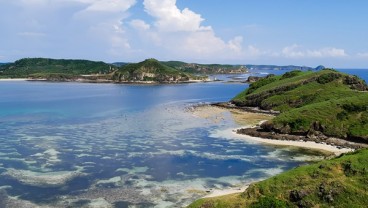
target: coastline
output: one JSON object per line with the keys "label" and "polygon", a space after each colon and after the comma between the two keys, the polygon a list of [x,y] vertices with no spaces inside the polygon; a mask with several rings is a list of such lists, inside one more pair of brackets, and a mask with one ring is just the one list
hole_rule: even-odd
{"label": "coastline", "polygon": [[117,82],[113,80],[103,79],[98,79],[94,80],[90,79],[79,79],[81,78],[75,79],[43,79],[23,78],[0,78],[0,82],[2,81],[6,82],[7,81],[33,81],[38,82],[36,81],[48,82],[53,83],[53,82],[57,83],[61,82],[65,82],[86,83],[107,84],[122,84],[143,85],[151,85],[172,84],[184,84],[197,83],[201,83],[214,82],[211,80],[190,80],[186,81],[168,82],[147,81],[123,81]]}
{"label": "coastline", "polygon": [[330,152],[335,154],[335,156],[338,156],[344,153],[346,153],[354,151],[354,149],[352,148],[334,146],[329,144],[323,143],[318,143],[314,141],[306,141],[298,140],[300,141],[286,140],[282,140],[270,139],[259,137],[255,137],[243,134],[240,134],[236,132],[240,129],[247,128],[251,128],[250,126],[246,126],[246,127],[234,129],[232,130],[232,134],[233,134],[242,139],[254,141],[258,143],[263,143],[272,145],[283,146],[290,146],[303,148],[320,150]]}
{"label": "coastline", "polygon": [[[225,130],[221,134],[228,138],[235,137],[238,139],[243,139],[249,141],[271,145],[284,146],[291,146],[301,148],[312,149],[330,152],[337,156],[349,152],[354,151],[355,149],[343,144],[340,146],[336,145],[332,145],[324,142],[308,141],[301,138],[297,140],[291,140],[286,138],[282,139],[272,139],[261,137],[253,136],[245,134],[238,133],[239,130],[246,129],[257,128],[263,122],[273,118],[275,112],[272,112],[268,115],[266,111],[257,111],[257,109],[254,109],[249,112],[246,108],[238,108],[233,106],[227,107],[224,105],[216,103],[217,104],[208,104],[195,106],[192,110],[194,116],[203,118],[209,120],[213,122],[218,122],[224,119],[220,114],[227,111],[231,113],[235,122],[239,124],[241,127]],[[337,140],[339,139],[333,138],[328,138],[331,139]]]}
{"label": "coastline", "polygon": [[0,82],[5,81],[29,81],[29,79],[23,78],[0,78]]}
{"label": "coastline", "polygon": [[[226,112],[230,112],[232,114],[233,118],[242,127],[228,129],[219,131],[224,138],[233,138],[266,145],[279,146],[285,146],[308,149],[311,149],[331,154],[331,155],[338,156],[342,154],[354,151],[356,149],[335,146],[324,143],[319,143],[312,141],[300,141],[284,140],[268,139],[260,137],[255,137],[237,133],[239,129],[256,127],[266,120],[267,116],[270,120],[274,116],[274,112],[268,114],[264,111],[259,112],[254,110],[250,112],[243,108],[231,107],[227,107],[218,103],[216,104],[203,104],[192,107],[189,109],[193,116],[205,119],[215,123],[219,122],[224,118],[220,115]],[[249,187],[249,183],[238,187],[232,187],[225,189],[218,189],[210,190],[212,191],[201,198],[210,198],[242,193]],[[246,120],[246,124],[241,118],[241,117]]]}

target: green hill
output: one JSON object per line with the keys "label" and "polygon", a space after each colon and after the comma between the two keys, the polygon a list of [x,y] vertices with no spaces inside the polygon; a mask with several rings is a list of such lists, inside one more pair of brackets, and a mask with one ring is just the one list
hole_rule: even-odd
{"label": "green hill", "polygon": [[163,83],[176,82],[184,82],[189,81],[193,79],[204,79],[199,77],[198,77],[185,73],[173,68],[163,64],[155,59],[148,59],[139,63],[129,64],[124,66],[120,69],[114,72],[112,76],[112,79],[117,82],[128,81],[134,82],[139,81],[150,81]]}
{"label": "green hill", "polygon": [[368,88],[364,81],[355,76],[345,74],[332,70],[327,69],[316,72],[307,71],[307,72],[296,71],[288,72],[281,76],[270,76],[252,84],[249,88],[235,97],[231,102],[238,106],[243,106],[258,107],[265,110],[270,110],[281,111],[279,115],[271,121],[265,123],[261,126],[264,130],[287,134],[306,135],[316,134],[320,132],[327,136],[331,136],[356,141],[368,142]]}
{"label": "green hill", "polygon": [[80,75],[97,74],[108,74],[114,70],[114,66],[107,64],[103,62],[99,62],[84,60],[73,60],[59,59],[37,58],[25,58],[19,60],[15,62],[0,66],[0,78],[24,78],[31,77],[35,76],[40,78],[45,77],[56,77],[60,76],[71,77]]}
{"label": "green hill", "polygon": [[317,163],[296,168],[263,181],[253,184],[244,192],[240,194],[236,194],[213,198],[201,199],[190,205],[189,208],[228,208],[243,207],[258,208],[271,207],[275,208],[294,207],[366,207],[368,203],[368,188],[366,185],[368,182],[368,149],[364,149],[359,151],[339,157],[334,159],[322,161]]}
{"label": "green hill", "polygon": [[183,72],[197,74],[232,74],[247,73],[248,71],[246,67],[239,65],[233,65],[213,64],[206,64],[188,63],[177,61],[169,61],[165,62],[161,62],[161,63],[176,69]]}
{"label": "green hill", "polygon": [[[246,90],[235,97],[231,102],[238,107],[255,107],[265,110],[273,110],[281,113],[272,120],[263,124],[259,128],[253,128],[258,131],[266,132],[267,138],[277,134],[290,135],[304,135],[305,137],[332,136],[364,143],[368,143],[368,88],[365,82],[357,77],[327,69],[316,72],[291,71],[281,76],[269,76],[254,83]],[[215,208],[248,207],[255,208],[272,207],[277,208],[294,207],[365,207],[368,203],[368,153],[368,148],[360,150],[334,159],[322,161],[317,163],[296,168],[266,180],[253,184],[243,193],[198,200],[188,207]]]}

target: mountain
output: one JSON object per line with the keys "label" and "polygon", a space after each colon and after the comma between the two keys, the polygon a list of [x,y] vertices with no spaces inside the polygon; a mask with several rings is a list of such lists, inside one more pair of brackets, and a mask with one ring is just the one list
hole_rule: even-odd
{"label": "mountain", "polygon": [[298,207],[302,208],[313,207],[365,207],[368,203],[368,191],[366,186],[368,178],[368,149],[364,149],[359,151],[341,156],[341,157],[323,161],[317,163],[296,168],[263,181],[251,184],[247,190],[242,193],[219,197],[200,199],[189,206],[189,208],[231,208],[242,207],[257,208],[272,207],[277,208]]}
{"label": "mountain", "polygon": [[0,77],[5,78],[19,78],[38,77],[40,78],[54,76],[59,76],[72,77],[80,75],[97,74],[107,74],[117,69],[114,66],[103,62],[90,61],[86,60],[74,60],[60,59],[38,58],[25,58],[16,61],[16,62],[0,66]]}
{"label": "mountain", "polygon": [[338,72],[330,69],[327,69],[316,72],[308,71],[307,72],[297,71],[292,71],[280,76],[270,76],[251,84],[249,88],[238,95],[230,101],[235,105],[240,106],[257,107],[264,110],[280,111],[280,114],[271,121],[263,123],[260,130],[274,133],[300,135],[310,138],[316,137],[323,140],[324,136],[332,137],[336,137],[348,140],[368,143],[368,88],[365,82],[357,77]]}
{"label": "mountain", "polygon": [[211,64],[206,64],[188,63],[177,61],[169,61],[167,62],[160,62],[162,63],[183,72],[197,74],[236,74],[247,73],[248,71],[246,67],[241,65],[231,65]]}
{"label": "mountain", "polygon": [[123,82],[146,82],[169,83],[187,82],[195,80],[204,80],[207,78],[196,76],[186,73],[165,65],[154,59],[148,59],[139,63],[129,63],[117,62],[113,64],[109,64],[102,62],[83,60],[52,59],[44,58],[24,58],[12,63],[0,65],[0,78],[18,78],[45,79],[51,81],[72,81],[95,82],[112,82],[116,83]]}
{"label": "mountain", "polygon": [[191,80],[197,80],[204,79],[204,77],[199,77],[188,74],[166,65],[162,63],[155,59],[148,59],[140,63],[128,64],[124,66],[120,69],[116,71],[112,74],[112,79],[117,82],[141,82],[143,81],[164,83],[187,82]]}

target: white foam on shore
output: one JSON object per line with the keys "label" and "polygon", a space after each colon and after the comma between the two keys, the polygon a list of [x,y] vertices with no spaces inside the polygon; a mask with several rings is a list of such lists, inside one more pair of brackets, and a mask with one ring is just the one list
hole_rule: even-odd
{"label": "white foam on shore", "polygon": [[[212,137],[216,138],[245,140],[246,142],[253,143],[260,143],[272,145],[286,146],[290,146],[303,148],[321,150],[331,152],[335,154],[336,155],[340,155],[343,153],[345,153],[353,151],[353,149],[347,148],[338,148],[338,147],[326,144],[318,143],[310,141],[300,141],[280,140],[266,139],[257,137],[247,136],[249,135],[238,134],[236,133],[237,129],[227,129],[223,130],[217,130],[212,133],[211,136]],[[247,127],[242,127],[245,128],[249,128],[249,126],[245,126]]]}

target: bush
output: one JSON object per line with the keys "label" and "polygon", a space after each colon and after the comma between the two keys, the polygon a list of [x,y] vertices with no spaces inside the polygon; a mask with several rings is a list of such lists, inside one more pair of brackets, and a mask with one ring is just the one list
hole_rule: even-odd
{"label": "bush", "polygon": [[343,75],[336,73],[326,73],[328,74],[324,74],[320,76],[317,78],[317,82],[321,84],[325,84],[333,81],[338,79]]}
{"label": "bush", "polygon": [[261,87],[271,83],[277,80],[275,77],[271,76],[269,77],[268,77],[261,79],[260,80],[256,82],[251,84],[248,89],[247,92],[247,94],[251,94],[253,92],[257,89]]}
{"label": "bush", "polygon": [[281,81],[282,79],[291,78],[297,76],[302,72],[299,70],[295,70],[293,71],[287,72],[281,77]]}

